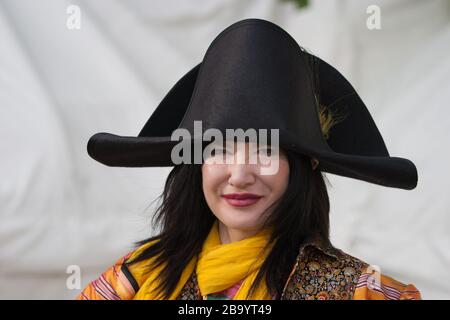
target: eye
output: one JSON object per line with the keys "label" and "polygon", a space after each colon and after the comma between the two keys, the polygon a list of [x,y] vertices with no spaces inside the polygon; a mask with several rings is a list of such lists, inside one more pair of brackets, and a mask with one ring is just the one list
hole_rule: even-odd
{"label": "eye", "polygon": [[271,147],[263,147],[258,149],[258,153],[262,150],[266,150],[265,154],[267,154],[267,156],[271,156],[273,152],[273,151]]}
{"label": "eye", "polygon": [[211,154],[213,156],[222,155],[226,153],[227,151],[224,149],[219,147],[217,148],[212,149]]}

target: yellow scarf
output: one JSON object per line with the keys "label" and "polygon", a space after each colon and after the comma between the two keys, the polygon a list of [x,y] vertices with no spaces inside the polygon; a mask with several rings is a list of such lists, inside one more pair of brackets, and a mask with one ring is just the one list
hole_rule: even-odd
{"label": "yellow scarf", "polygon": [[[206,295],[227,289],[241,280],[245,279],[233,299],[234,300],[244,300],[263,262],[271,248],[262,252],[262,250],[267,243],[270,234],[270,230],[263,230],[254,236],[235,242],[227,244],[221,244],[219,235],[218,220],[216,220],[213,225],[198,257],[194,257],[188,264],[183,271],[178,283],[175,289],[170,296],[168,300],[173,300],[177,298],[195,268],[198,284],[202,295],[205,299]],[[163,266],[156,268],[148,274],[144,274],[143,269],[150,261],[146,261],[145,263],[132,265],[129,268],[136,280],[141,287],[134,297],[134,299],[150,300],[161,299],[155,296],[155,289],[159,283],[157,277]],[[259,285],[249,299],[260,300],[269,300],[271,299],[263,278]],[[132,258],[154,242],[152,242],[140,248],[133,253]]]}

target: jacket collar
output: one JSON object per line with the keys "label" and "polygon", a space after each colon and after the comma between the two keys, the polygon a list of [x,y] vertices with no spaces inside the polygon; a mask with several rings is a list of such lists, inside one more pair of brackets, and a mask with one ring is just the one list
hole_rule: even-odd
{"label": "jacket collar", "polygon": [[339,249],[335,248],[331,243],[325,241],[320,237],[316,235],[314,235],[306,238],[304,242],[302,244],[299,249],[299,257],[303,255],[304,254],[304,250],[308,247],[312,247],[331,257],[338,259],[342,257],[343,256],[343,252]]}
{"label": "jacket collar", "polygon": [[334,259],[339,259],[345,254],[341,250],[333,247],[331,243],[324,241],[321,237],[317,236],[310,236],[305,239],[299,249],[299,252],[296,259],[296,262],[291,271],[289,276],[284,285],[281,295],[281,297],[284,297],[286,293],[286,289],[289,283],[297,268],[300,261],[304,258],[305,254],[305,249],[309,247],[315,249],[320,252]]}

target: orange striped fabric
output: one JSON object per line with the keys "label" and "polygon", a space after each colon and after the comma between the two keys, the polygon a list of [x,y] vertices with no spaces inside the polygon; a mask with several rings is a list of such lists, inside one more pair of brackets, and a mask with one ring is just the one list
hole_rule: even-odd
{"label": "orange striped fabric", "polygon": [[83,291],[75,298],[78,300],[132,300],[137,291],[138,287],[133,278],[127,271],[123,264],[131,255],[132,251],[118,260],[115,264],[102,273],[102,275],[87,285]]}
{"label": "orange striped fabric", "polygon": [[404,284],[375,270],[371,269],[369,267],[360,275],[353,298],[355,300],[421,300],[422,298],[418,289],[412,284]]}

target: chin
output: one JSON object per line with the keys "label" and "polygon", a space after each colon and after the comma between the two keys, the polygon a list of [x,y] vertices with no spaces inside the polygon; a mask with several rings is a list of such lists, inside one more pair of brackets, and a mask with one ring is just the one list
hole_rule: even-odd
{"label": "chin", "polygon": [[[257,219],[250,219],[246,217],[229,217],[229,216],[222,219],[221,218],[222,223],[229,228],[243,230],[253,230],[259,226],[259,223]],[[242,213],[238,213],[236,214],[243,215],[243,213]]]}

